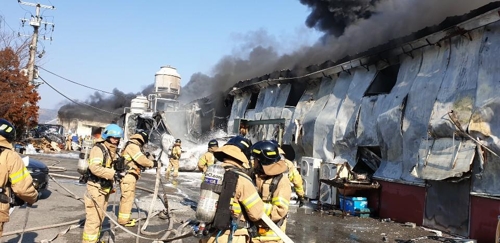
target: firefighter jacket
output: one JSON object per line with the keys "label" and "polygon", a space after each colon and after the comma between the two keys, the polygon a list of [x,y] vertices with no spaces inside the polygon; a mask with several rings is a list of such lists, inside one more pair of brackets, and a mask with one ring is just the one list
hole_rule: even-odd
{"label": "firefighter jacket", "polygon": [[[32,204],[36,202],[38,197],[38,193],[33,185],[33,180],[22,159],[17,152],[14,151],[12,146],[4,137],[0,136],[0,147],[2,147],[3,151],[0,155],[0,187],[5,188],[9,186],[8,184],[15,195],[27,203]],[[0,203],[0,222],[9,222],[9,213],[10,205],[7,203]],[[7,196],[11,196],[8,193]]]}
{"label": "firefighter jacket", "polygon": [[[259,221],[264,213],[264,204],[257,191],[250,177],[242,172],[237,172],[239,176],[233,198],[231,200],[231,209],[233,214],[233,218],[240,220],[239,227],[234,233],[234,235],[244,235],[249,236],[247,228],[241,227],[242,222],[249,221],[255,222]],[[222,165],[227,170],[233,169],[237,169],[241,170],[245,168],[238,162],[227,159],[225,159]],[[230,234],[230,230],[227,230],[223,233],[228,235]],[[242,211],[246,211],[243,215]],[[243,216],[246,215],[247,217]]]}
{"label": "firefighter jacket", "polygon": [[[288,175],[286,171],[281,174],[274,176],[260,175],[262,174],[256,175],[256,183],[257,189],[264,203],[264,207],[263,207],[265,214],[269,216],[271,220],[277,224],[284,231],[286,227],[286,221],[291,195],[291,189]],[[260,241],[279,241],[280,237],[273,231],[264,224],[259,225],[256,238]]]}
{"label": "firefighter jacket", "polygon": [[180,146],[178,145],[174,145],[171,151],[170,158],[175,160],[179,160],[181,156],[182,150]]}
{"label": "firefighter jacket", "polygon": [[141,144],[145,143],[144,142],[142,136],[138,134],[134,134],[127,143],[122,153],[125,160],[125,166],[127,169],[127,173],[131,173],[139,177],[141,173],[141,167],[154,167],[154,162],[146,157],[147,156],[143,153]]}
{"label": "firefighter jacket", "polygon": [[301,175],[291,160],[285,159],[284,160],[288,168],[288,176],[289,180],[294,186],[295,191],[299,197],[304,197],[304,193],[302,176]]}
{"label": "firefighter jacket", "polygon": [[215,158],[213,152],[209,151],[202,155],[198,162],[198,169],[204,173],[205,173],[208,167],[209,166],[214,164],[215,162]]}
{"label": "firefighter jacket", "polygon": [[[88,186],[93,186],[98,188],[107,193],[111,191],[113,183],[115,173],[112,162],[116,159],[117,146],[107,142],[101,139],[97,139],[95,144],[92,148],[89,155],[89,169],[92,175],[89,179]],[[107,155],[105,156],[102,150],[97,145],[98,143],[105,146],[104,147],[106,150]],[[111,181],[109,186],[101,186],[103,180]],[[106,162],[103,158],[106,157]]]}

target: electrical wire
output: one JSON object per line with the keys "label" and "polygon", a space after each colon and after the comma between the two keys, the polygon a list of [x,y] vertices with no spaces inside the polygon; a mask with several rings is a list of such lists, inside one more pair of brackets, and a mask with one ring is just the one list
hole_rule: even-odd
{"label": "electrical wire", "polygon": [[63,77],[48,70],[42,67],[38,66],[35,67],[43,70],[49,73],[62,79],[78,85],[91,89],[97,91],[105,93],[114,95],[114,93],[105,91],[88,86],[84,85],[79,83]]}
{"label": "electrical wire", "polygon": [[101,112],[102,112],[115,115],[122,115],[110,111],[104,110],[94,106],[88,104],[82,103],[80,103],[68,97],[58,90],[51,85],[45,80],[40,76],[37,77],[39,78],[52,89],[58,93],[65,98],[74,103],[81,106],[86,106],[92,108]]}

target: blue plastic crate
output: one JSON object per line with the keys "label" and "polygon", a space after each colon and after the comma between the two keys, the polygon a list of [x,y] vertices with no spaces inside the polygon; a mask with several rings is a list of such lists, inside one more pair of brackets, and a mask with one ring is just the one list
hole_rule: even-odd
{"label": "blue plastic crate", "polygon": [[363,197],[348,197],[341,195],[339,195],[340,206],[341,210],[348,212],[352,214],[357,210],[359,211],[362,210],[366,209],[368,205],[367,198]]}

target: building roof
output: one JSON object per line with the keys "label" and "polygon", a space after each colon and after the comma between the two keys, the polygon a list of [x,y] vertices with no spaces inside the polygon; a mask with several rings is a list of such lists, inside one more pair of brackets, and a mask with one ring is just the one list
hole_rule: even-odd
{"label": "building roof", "polygon": [[427,27],[411,34],[403,37],[391,40],[384,44],[372,48],[353,56],[347,56],[335,61],[330,60],[320,64],[313,65],[303,68],[299,68],[276,71],[262,76],[240,81],[229,90],[229,94],[233,95],[254,89],[260,89],[269,85],[281,83],[287,83],[298,80],[305,79],[312,79],[339,73],[346,72],[355,67],[364,67],[368,69],[370,65],[382,60],[388,60],[393,57],[403,54],[412,56],[412,51],[431,45],[440,45],[441,41],[449,39],[456,36],[463,36],[469,39],[468,32],[500,20],[500,1],[496,1],[462,15],[449,17],[437,25]]}

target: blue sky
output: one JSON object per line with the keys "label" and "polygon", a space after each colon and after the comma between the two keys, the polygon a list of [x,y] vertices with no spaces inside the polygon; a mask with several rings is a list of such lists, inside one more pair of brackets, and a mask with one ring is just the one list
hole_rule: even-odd
{"label": "blue sky", "polygon": [[[242,47],[249,35],[264,30],[270,35],[260,42],[277,43],[281,52],[287,52],[301,44],[310,44],[316,41],[322,33],[306,28],[304,22],[310,11],[298,1],[273,0],[243,1],[126,1],[110,0],[106,1],[88,0],[39,0],[41,4],[54,5],[57,10],[42,10],[45,20],[56,24],[52,42],[48,41],[39,41],[39,51],[45,48],[45,55],[41,60],[37,60],[38,65],[61,76],[92,87],[107,91],[117,88],[125,93],[138,92],[154,81],[154,74],[162,65],[173,65],[182,76],[182,85],[186,84],[193,73],[202,72],[210,75],[212,67],[224,55],[243,53]],[[35,8],[18,4],[17,0],[2,0],[0,11],[5,20],[0,26],[5,30],[31,34],[33,29],[27,25],[22,29],[19,18],[28,17],[35,12]],[[40,74],[46,81],[66,95],[74,99],[84,100],[95,91],[75,85],[41,70]],[[38,89],[42,98],[38,105],[43,108],[56,109],[67,100],[45,84]]]}

